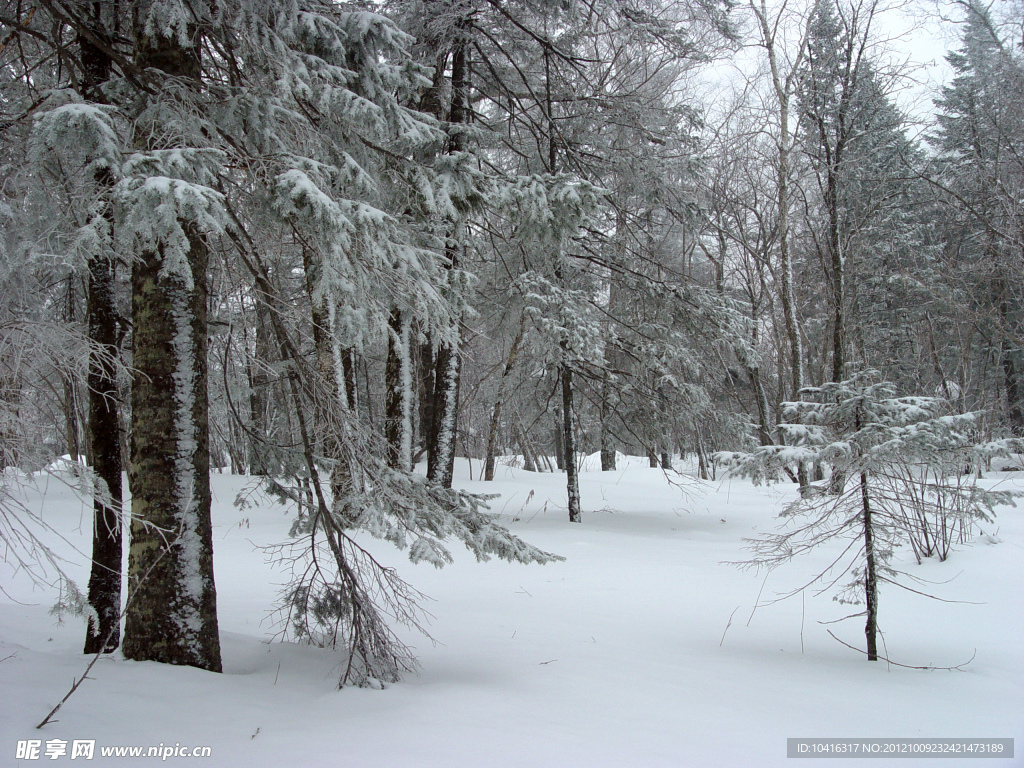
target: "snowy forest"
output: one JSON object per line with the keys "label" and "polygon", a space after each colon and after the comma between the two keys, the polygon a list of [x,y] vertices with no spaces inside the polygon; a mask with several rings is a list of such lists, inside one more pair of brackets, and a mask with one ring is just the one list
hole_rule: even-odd
{"label": "snowy forest", "polygon": [[[1024,3],[1019,0],[556,0],[0,0],[0,619],[0,684],[6,688],[0,757],[29,765],[52,738],[214,744],[213,764],[613,765],[635,753],[620,723],[586,749],[509,726],[526,751],[482,759],[494,735],[454,736],[465,752],[446,752],[444,719],[422,721],[390,756],[376,752],[402,708],[452,707],[470,722],[495,702],[457,688],[433,701],[427,681],[460,674],[457,660],[502,656],[503,676],[557,672],[569,650],[530,660],[476,628],[536,621],[557,645],[567,595],[532,598],[561,577],[607,632],[645,633],[646,616],[670,612],[681,636],[698,626],[707,647],[682,653],[688,664],[713,670],[698,686],[724,690],[714,738],[649,716],[697,692],[659,687],[639,710],[624,704],[637,680],[673,679],[676,660],[645,664],[634,636],[580,672],[509,700],[538,707],[550,730],[582,728],[602,695],[653,727],[641,765],[768,765],[785,755],[786,737],[1024,737],[1020,638],[1021,534],[1013,500],[1024,492],[1024,345]],[[780,679],[822,695],[839,679],[859,710],[886,674],[903,674],[892,721],[805,713],[723,753],[730,728],[757,729],[757,706],[720,681],[734,676],[773,689],[776,709],[800,696]],[[256,677],[291,698],[351,697],[309,706],[264,754],[273,706],[226,737],[208,724],[244,699],[273,701],[272,688],[222,688],[182,668]],[[354,717],[373,738],[342,756],[295,758],[295,733],[342,727]],[[169,691],[146,698],[138,715],[125,695],[136,684]],[[446,662],[437,649],[462,637],[473,651]],[[590,657],[604,636],[570,622]],[[977,705],[961,734],[954,698]],[[193,696],[218,708],[189,721]],[[765,672],[797,635],[776,680]],[[596,675],[612,674],[612,694],[601,694]]]}

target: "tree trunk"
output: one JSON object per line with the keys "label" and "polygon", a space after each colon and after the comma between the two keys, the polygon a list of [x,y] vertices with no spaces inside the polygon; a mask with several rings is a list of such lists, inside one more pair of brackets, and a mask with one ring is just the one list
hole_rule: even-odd
{"label": "tree trunk", "polygon": [[451,344],[443,343],[437,348],[436,359],[433,413],[434,421],[432,432],[434,438],[432,449],[428,454],[428,479],[449,489],[452,485],[453,479],[461,367],[461,359],[457,341]]}
{"label": "tree trunk", "polygon": [[610,391],[609,375],[606,371],[602,377],[600,411],[600,439],[601,467],[602,471],[614,471],[616,467],[616,452],[609,427],[612,411],[612,405],[610,401]]}
{"label": "tree trunk", "polygon": [[1004,346],[1002,357],[1008,417],[1011,433],[1015,437],[1024,437],[1024,362],[1020,350],[1014,347],[1010,339],[1004,339]]}
{"label": "tree trunk", "polygon": [[498,391],[492,411],[489,429],[484,471],[484,481],[493,481],[495,468],[495,456],[497,449],[497,442],[505,390],[506,383],[515,365],[524,336],[525,326],[521,321],[518,333],[513,341],[499,384]]}
{"label": "tree trunk", "polygon": [[420,427],[421,446],[414,458],[414,463],[418,461],[425,452],[428,456],[435,443],[434,426],[434,417],[435,363],[433,345],[429,342],[419,345],[419,350],[417,370],[418,394],[418,420]]}
{"label": "tree trunk", "polygon": [[658,402],[658,408],[661,424],[661,428],[659,437],[660,457],[660,465],[663,470],[673,470],[670,446],[672,445],[671,436],[668,427],[670,420],[668,396],[665,390],[665,385],[663,384],[658,386],[657,390]]}
{"label": "tree trunk", "polygon": [[387,459],[390,467],[404,471],[411,471],[411,419],[412,415],[411,364],[409,351],[410,331],[408,323],[404,321],[398,308],[392,310],[389,320],[388,349],[385,373],[386,384],[385,403],[385,429],[387,445]]}
{"label": "tree trunk", "polygon": [[566,451],[564,437],[564,421],[563,409],[556,409],[554,416],[553,434],[554,442],[555,463],[557,471],[563,471],[566,469],[565,460]]}
{"label": "tree trunk", "polygon": [[[846,299],[845,276],[845,262],[840,235],[838,188],[838,171],[831,163],[827,171],[827,181],[825,201],[829,216],[828,244],[829,250],[829,281],[832,316],[832,381],[837,382],[845,380],[845,303]],[[836,158],[836,165],[840,159]]]}
{"label": "tree trunk", "polygon": [[[456,318],[452,342],[440,342],[437,348],[434,381],[434,405],[432,438],[428,455],[428,478],[444,487],[452,487],[457,430],[461,363],[460,341],[461,335],[460,320]],[[463,35],[455,40],[452,52],[451,99],[448,121],[454,127],[448,139],[448,154],[457,154],[463,151],[465,142],[462,126],[468,119],[468,88],[467,43]],[[459,253],[458,235],[461,224],[456,221],[451,223],[452,232],[446,250],[448,270],[458,269]]]}
{"label": "tree trunk", "polygon": [[118,405],[120,401],[113,362],[118,356],[119,324],[114,298],[115,276],[114,263],[94,256],[89,263],[88,323],[90,340],[101,347],[106,357],[91,356],[89,372],[89,438],[98,488],[93,500],[93,527],[92,560],[88,591],[89,604],[97,614],[89,619],[84,651],[88,655],[116,649],[120,642],[122,549],[121,503],[122,499],[122,466],[119,439]]}
{"label": "tree trunk", "polygon": [[[194,666],[220,672],[221,658],[216,610],[210,506],[207,365],[207,246],[200,234],[187,224],[189,277],[168,269],[161,246],[137,254],[132,271],[133,366],[129,481],[132,493],[131,546],[129,560],[129,594],[123,648],[125,658]],[[199,81],[198,47],[184,48],[177,40],[150,36],[136,28],[136,64],[163,70],[168,76]],[[158,136],[141,136],[140,143],[160,149]]]}
{"label": "tree trunk", "polygon": [[527,471],[536,472],[541,471],[534,451],[520,417],[516,412],[513,422],[517,440],[523,453],[524,463],[524,469]]}
{"label": "tree trunk", "polygon": [[315,298],[322,267],[318,255],[304,248],[303,260],[307,292],[310,304],[315,359],[316,363],[313,390],[310,394],[313,405],[313,422],[316,433],[314,449],[333,464],[329,475],[332,498],[332,509],[339,517],[334,521],[344,529],[353,525],[355,521],[345,519],[346,499],[352,487],[352,470],[344,452],[344,439],[339,412],[354,412],[356,395],[354,352],[349,348],[343,349],[335,331],[331,304],[317,302]]}
{"label": "tree trunk", "polygon": [[125,658],[194,666],[218,672],[221,668],[214,581],[210,502],[207,405],[206,324],[206,245],[198,234],[192,233],[189,257],[194,288],[190,290],[183,276],[163,272],[164,261],[159,251],[143,253],[132,266],[133,368],[130,482],[132,493],[131,547],[129,561],[129,601],[123,649]]}
{"label": "tree trunk", "polygon": [[[121,401],[116,376],[116,361],[119,356],[120,322],[115,303],[116,273],[115,262],[94,253],[88,263],[87,317],[89,338],[97,348],[90,351],[88,378],[88,451],[98,487],[93,499],[93,533],[91,567],[88,585],[88,601],[95,614],[89,617],[84,648],[86,654],[114,651],[120,644],[122,553],[122,461],[118,407]],[[112,68],[110,57],[80,34],[78,40],[83,69],[82,92],[84,98],[95,103],[106,103],[100,87],[110,78]],[[90,22],[92,34],[106,36],[99,3],[93,6]],[[108,169],[97,172],[95,179],[100,189],[109,190],[113,183]],[[104,211],[108,221],[112,219],[109,207]]]}
{"label": "tree trunk", "polygon": [[1007,297],[1008,287],[1005,280],[999,280],[1002,296],[1000,302],[1000,312],[1003,329],[1001,347],[1001,357],[1007,406],[1007,413],[1011,434],[1015,437],[1024,437],[1024,358],[1015,332],[1019,325],[1011,310],[1010,301]]}
{"label": "tree trunk", "polygon": [[[860,484],[864,533],[865,567],[864,577],[865,583],[866,619],[865,630],[868,660],[877,660],[877,582],[876,559],[872,512],[869,492],[868,473],[865,469],[860,471]],[[859,408],[854,417],[854,429],[859,432],[863,425]]]}
{"label": "tree trunk", "polygon": [[773,440],[771,422],[769,417],[770,409],[759,366],[748,366],[747,372],[754,390],[756,405],[758,413],[758,431],[760,444],[764,446],[773,444]]}
{"label": "tree trunk", "polygon": [[578,523],[582,521],[581,514],[580,496],[576,462],[575,436],[573,426],[573,393],[572,386],[573,372],[571,367],[563,362],[560,372],[562,391],[563,429],[564,461],[567,478],[567,491],[569,522]]}
{"label": "tree trunk", "polygon": [[272,460],[271,444],[277,440],[271,408],[271,381],[270,370],[273,359],[273,339],[270,314],[269,298],[257,291],[255,295],[255,340],[254,355],[249,364],[250,404],[250,433],[247,438],[249,445],[249,474],[258,476],[279,474],[281,468],[277,462]]}
{"label": "tree trunk", "polygon": [[866,566],[865,572],[866,621],[865,630],[868,660],[877,660],[877,581],[872,513],[869,500],[868,481],[867,471],[861,471],[861,490],[864,525],[864,538]]}

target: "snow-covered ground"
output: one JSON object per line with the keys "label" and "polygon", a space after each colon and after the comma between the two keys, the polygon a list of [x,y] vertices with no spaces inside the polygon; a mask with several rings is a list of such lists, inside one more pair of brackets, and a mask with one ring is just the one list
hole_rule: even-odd
{"label": "snow-covered ground", "polygon": [[[564,477],[500,467],[496,483],[471,482],[465,459],[457,467],[459,486],[502,495],[491,506],[519,536],[567,560],[542,567],[477,562],[463,549],[446,569],[410,564],[385,544],[371,546],[430,598],[431,632],[438,644],[412,636],[423,670],[384,691],[336,687],[340,659],[330,651],[270,640],[276,630],[266,618],[284,576],[257,547],[285,540],[291,515],[272,503],[240,511],[232,502],[247,478],[213,475],[215,563],[225,674],[104,658],[51,724],[34,729],[84,668],[82,621],[70,618],[60,625],[47,611],[57,597],[0,565],[0,767],[59,762],[15,759],[18,740],[96,740],[95,765],[145,765],[159,758],[103,758],[103,746],[210,746],[211,758],[166,760],[219,766],[447,766],[751,766],[786,765],[786,737],[923,737],[1016,738],[1017,758],[984,763],[1024,765],[1024,509],[1003,508],[994,527],[942,563],[913,564],[909,549],[900,553],[908,572],[938,584],[919,587],[951,602],[940,602],[884,585],[880,598],[880,624],[888,657],[908,665],[950,667],[974,659],[960,671],[925,671],[869,662],[828,635],[827,628],[855,647],[863,647],[863,619],[824,625],[858,609],[832,602],[832,591],[769,604],[774,597],[802,584],[836,554],[826,549],[765,576],[723,563],[745,559],[744,538],[776,527],[775,514],[794,491],[789,485],[765,489],[737,479],[704,484],[675,475],[686,491],[634,458],[612,473],[582,472],[583,525],[566,521]],[[62,484],[41,477],[25,499],[74,545],[87,552],[91,509]],[[57,541],[81,587],[87,580],[86,558]],[[1002,488],[1023,488],[1016,474],[991,473]],[[808,760],[797,765],[827,765],[833,761]],[[961,764],[938,758],[927,765]]]}

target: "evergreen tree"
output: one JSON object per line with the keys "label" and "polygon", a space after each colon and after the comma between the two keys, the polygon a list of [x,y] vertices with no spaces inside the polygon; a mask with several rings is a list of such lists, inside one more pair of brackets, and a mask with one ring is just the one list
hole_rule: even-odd
{"label": "evergreen tree", "polygon": [[977,3],[967,3],[962,49],[947,56],[955,77],[936,102],[938,129],[930,141],[939,154],[935,179],[941,190],[941,199],[951,216],[946,243],[948,278],[985,334],[993,337],[1002,372],[1006,419],[1014,436],[1024,435],[1024,356],[1021,352],[1024,300],[1017,275],[1024,236],[1024,222],[1019,203],[1024,184],[1021,139],[1024,122],[1024,63],[1012,36],[1014,25],[999,26],[990,10]]}
{"label": "evergreen tree", "polygon": [[925,517],[939,515],[948,529],[960,524],[969,529],[975,521],[990,521],[996,505],[1012,503],[1016,493],[983,490],[972,482],[962,482],[964,467],[975,469],[992,455],[1005,455],[1016,446],[1006,442],[977,444],[972,440],[977,414],[948,414],[946,401],[932,397],[897,397],[894,385],[881,380],[877,371],[865,371],[850,379],[803,390],[804,401],[785,404],[787,422],[778,425],[790,444],[761,446],[751,453],[719,455],[739,474],[751,477],[757,482],[772,481],[793,461],[829,464],[844,483],[834,495],[811,485],[779,515],[787,521],[783,531],[752,541],[753,558],[742,566],[774,568],[835,538],[848,543],[839,559],[811,583],[827,579],[833,585],[847,573],[853,578],[834,598],[845,603],[864,604],[867,660],[877,660],[879,585],[885,582],[900,587],[892,560],[895,547],[917,535],[908,510]]}

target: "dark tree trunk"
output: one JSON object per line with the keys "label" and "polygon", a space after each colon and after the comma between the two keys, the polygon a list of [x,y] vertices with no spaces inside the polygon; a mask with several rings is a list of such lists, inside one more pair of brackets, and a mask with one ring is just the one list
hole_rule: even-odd
{"label": "dark tree trunk", "polygon": [[[434,383],[434,406],[432,436],[428,453],[428,479],[447,487],[452,485],[457,432],[461,363],[459,319],[456,319],[452,342],[439,342],[436,353]],[[461,126],[468,121],[468,90],[467,43],[464,37],[459,37],[452,48],[451,103],[447,122],[453,127],[449,136],[447,150],[448,154],[458,154],[464,150],[465,139]],[[448,269],[455,271],[459,266],[458,222],[451,222],[452,231],[446,251]]]}
{"label": "dark tree trunk", "polygon": [[[119,355],[120,321],[115,304],[116,270],[114,262],[99,255],[92,255],[88,264],[87,318],[89,338],[97,346],[90,354],[88,378],[89,394],[88,450],[99,490],[93,500],[93,527],[92,558],[87,598],[96,615],[89,617],[84,648],[86,654],[115,650],[120,643],[122,553],[122,460],[118,406],[120,402],[115,363]],[[112,69],[111,58],[81,34],[78,39],[83,71],[82,92],[84,98],[95,103],[106,103],[100,87],[110,78]],[[106,38],[100,3],[94,3],[89,21],[92,34]],[[95,180],[101,190],[109,190],[114,181],[105,168],[97,173]],[[109,221],[111,217],[108,207],[105,213]]]}
{"label": "dark tree trunk", "polygon": [[[357,364],[358,360],[357,353],[354,348],[349,347],[341,351],[342,371],[344,390],[347,406],[352,413],[357,413],[360,406],[357,384]],[[371,421],[373,417],[372,411],[367,414]]]}
{"label": "dark tree trunk", "polygon": [[600,412],[600,441],[601,467],[602,471],[614,471],[616,467],[616,451],[609,425],[612,417],[612,405],[610,401],[610,384],[606,372],[602,381]]}
{"label": "dark tree trunk", "polygon": [[1005,340],[1002,358],[1009,423],[1012,435],[1016,437],[1024,437],[1024,358],[1019,350],[1011,346],[1009,340]]}
{"label": "dark tree trunk", "polygon": [[1001,356],[1007,407],[1007,415],[1011,432],[1014,437],[1024,437],[1024,354],[1017,339],[1017,334],[1020,324],[1014,314],[1008,294],[1008,284],[1006,280],[999,280],[1001,295],[999,307],[1003,329]]}
{"label": "dark tree trunk", "polygon": [[104,357],[91,356],[89,372],[89,437],[94,471],[99,487],[93,501],[93,528],[92,561],[88,590],[89,603],[97,615],[89,619],[84,651],[88,654],[117,649],[120,641],[122,552],[122,524],[121,520],[122,476],[118,410],[119,397],[114,362],[118,356],[119,320],[114,302],[115,268],[111,261],[94,256],[89,263],[88,323],[90,340],[103,350]]}
{"label": "dark tree trunk", "polygon": [[429,341],[419,346],[417,373],[418,389],[418,417],[422,446],[417,454],[416,461],[425,453],[429,453],[435,443],[433,414],[434,413],[435,367],[433,345]]}
{"label": "dark tree trunk", "polygon": [[877,585],[876,558],[872,514],[869,497],[867,472],[861,472],[861,490],[864,525],[864,540],[866,565],[865,572],[866,621],[865,630],[868,660],[877,660]]}
{"label": "dark tree trunk", "polygon": [[398,309],[393,309],[389,319],[388,349],[385,374],[385,432],[387,444],[387,460],[390,467],[406,471],[411,471],[411,382],[409,348],[409,329]]}
{"label": "dark tree trunk", "polygon": [[[216,609],[210,510],[207,368],[207,246],[201,235],[187,223],[189,277],[167,270],[162,246],[137,254],[132,269],[133,364],[129,481],[132,493],[131,543],[129,561],[129,592],[123,648],[125,658],[194,666],[220,672],[221,660]],[[136,64],[159,69],[170,76],[198,82],[200,73],[198,43],[188,49],[176,40],[149,36],[136,27]],[[158,136],[140,135],[140,145],[162,150]]]}
{"label": "dark tree trunk", "polygon": [[660,447],[660,465],[663,470],[673,470],[670,447],[672,443],[669,425],[671,422],[669,410],[669,402],[667,393],[664,385],[660,385],[657,390],[658,398],[658,408],[661,424],[661,429],[659,437]]}
{"label": "dark tree trunk", "polygon": [[[860,475],[860,485],[864,534],[865,566],[864,576],[866,612],[865,630],[868,660],[877,660],[877,584],[876,557],[872,512],[870,500],[867,470],[861,470]],[[863,425],[859,409],[854,418],[854,429],[859,432]]]}
{"label": "dark tree trunk", "polygon": [[605,442],[604,438],[607,432],[602,432],[601,465],[602,471],[614,471],[616,468],[616,450],[613,446]]}
{"label": "dark tree trunk", "polygon": [[568,365],[563,363],[560,371],[562,394],[563,428],[564,462],[567,478],[567,493],[569,518],[570,522],[578,523],[582,521],[579,486],[576,463],[576,455],[575,438],[573,426],[573,392],[572,387],[573,375],[572,368]]}
{"label": "dark tree trunk", "polygon": [[829,252],[832,323],[832,381],[837,382],[845,380],[845,346],[846,342],[845,313],[846,290],[845,283],[845,263],[840,234],[837,172],[829,167],[826,195],[826,204],[829,210]]}

